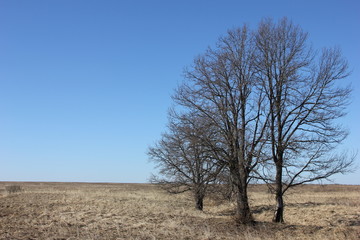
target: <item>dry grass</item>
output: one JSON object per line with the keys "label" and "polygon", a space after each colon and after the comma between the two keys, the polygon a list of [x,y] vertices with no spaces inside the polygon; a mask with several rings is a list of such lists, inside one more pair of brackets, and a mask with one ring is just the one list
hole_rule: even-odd
{"label": "dry grass", "polygon": [[8,195],[4,188],[14,183],[0,183],[0,239],[256,239],[360,239],[360,186],[351,186],[329,185],[324,186],[314,185],[302,186],[290,192],[286,198],[287,206],[285,214],[286,224],[275,224],[271,223],[274,202],[272,196],[267,193],[265,186],[251,186],[250,192],[251,204],[258,224],[250,227],[236,226],[232,217],[234,207],[233,203],[217,200],[210,198],[206,199],[204,212],[196,211],[193,207],[192,197],[188,194],[170,195],[153,185],[147,184],[105,184],[71,183],[21,183],[22,192]]}

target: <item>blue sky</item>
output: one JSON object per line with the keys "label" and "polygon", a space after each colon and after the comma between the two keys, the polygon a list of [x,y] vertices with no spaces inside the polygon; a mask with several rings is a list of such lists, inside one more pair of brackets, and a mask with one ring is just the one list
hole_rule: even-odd
{"label": "blue sky", "polygon": [[[182,69],[191,64],[195,56],[202,53],[229,29],[247,23],[254,29],[262,18],[271,17],[276,20],[285,16],[309,32],[311,42],[315,48],[340,46],[353,71],[344,84],[352,84],[354,90],[347,116],[340,121],[352,132],[342,147],[351,150],[360,149],[360,96],[360,1],[309,0],[301,1],[214,1],[183,1],[125,1],[56,0],[50,1],[1,0],[0,8],[0,181],[79,181],[102,182],[146,182],[153,168],[146,155],[147,148],[157,140],[165,129],[167,110],[171,104],[171,95],[174,89],[182,80]],[[360,169],[350,175],[334,177],[335,183],[360,184]],[[360,166],[359,156],[356,164]]]}

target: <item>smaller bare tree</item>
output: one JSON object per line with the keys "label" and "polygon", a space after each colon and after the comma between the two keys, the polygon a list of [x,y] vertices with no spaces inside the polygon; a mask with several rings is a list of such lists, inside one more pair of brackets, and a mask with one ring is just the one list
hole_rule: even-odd
{"label": "smaller bare tree", "polygon": [[213,151],[207,146],[209,141],[216,138],[216,133],[211,130],[211,126],[201,119],[192,114],[182,115],[178,115],[173,112],[170,117],[169,129],[168,133],[163,134],[161,140],[152,147],[149,148],[148,154],[151,160],[156,163],[160,176],[153,175],[150,180],[153,183],[160,183],[169,193],[179,193],[187,191],[192,191],[194,195],[196,209],[203,210],[203,201],[207,191],[209,184],[214,183],[217,176],[223,167],[213,160]]}

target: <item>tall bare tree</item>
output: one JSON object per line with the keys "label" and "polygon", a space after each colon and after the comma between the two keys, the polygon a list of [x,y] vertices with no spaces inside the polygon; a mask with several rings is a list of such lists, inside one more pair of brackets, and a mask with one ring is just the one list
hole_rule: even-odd
{"label": "tall bare tree", "polygon": [[[265,181],[274,192],[277,205],[274,222],[284,222],[284,194],[291,187],[305,183],[328,178],[335,174],[348,172],[354,158],[337,152],[337,147],[346,137],[348,133],[342,126],[336,124],[338,119],[345,115],[345,111],[351,90],[348,86],[342,87],[339,82],[349,75],[347,62],[343,58],[339,49],[335,48],[325,49],[320,53],[313,51],[307,42],[308,34],[285,18],[275,24],[272,20],[263,20],[256,31],[250,33],[246,26],[228,32],[226,36],[219,39],[215,48],[210,48],[203,54],[196,58],[193,65],[185,71],[185,81],[177,90],[173,98],[187,117],[192,116],[200,124],[194,129],[204,129],[199,126],[205,123],[211,133],[216,133],[216,138],[210,137],[204,132],[194,134],[201,137],[199,143],[210,158],[194,155],[191,149],[187,149],[179,154],[190,153],[193,159],[209,159],[214,166],[225,166],[235,193],[237,205],[236,214],[239,223],[250,224],[253,220],[249,205],[247,190],[249,182],[253,177]],[[177,159],[187,158],[178,155],[177,145],[166,135],[165,140],[159,149],[167,147]],[[177,172],[184,171],[178,166],[188,164],[184,161],[174,168]],[[182,128],[176,128],[181,133],[187,132]]]}
{"label": "tall bare tree", "polygon": [[290,187],[309,182],[330,177],[334,174],[348,171],[353,159],[334,152],[335,147],[346,138],[347,132],[340,126],[336,124],[336,120],[343,116],[351,91],[350,87],[342,87],[337,83],[348,76],[348,63],[342,58],[339,48],[324,49],[320,55],[313,51],[307,42],[308,34],[285,18],[276,23],[269,19],[262,21],[256,34],[256,68],[268,101],[269,123],[269,134],[267,140],[270,149],[269,151],[273,164],[265,164],[263,172],[259,176],[268,183],[275,183],[274,191],[276,198],[277,206],[274,218],[274,222],[283,222],[284,208],[283,196]]}
{"label": "tall bare tree", "polygon": [[236,193],[237,207],[236,215],[238,222],[246,224],[254,221],[250,210],[247,190],[250,174],[258,163],[259,155],[264,144],[262,140],[265,134],[267,119],[264,106],[265,96],[262,89],[262,85],[257,83],[254,65],[255,47],[253,39],[246,26],[228,32],[226,36],[219,39],[216,48],[209,48],[206,53],[196,58],[192,67],[185,71],[186,80],[177,90],[174,99],[181,107],[197,113],[202,119],[206,119],[218,132],[222,136],[218,138],[221,143],[221,149],[216,149],[218,158],[214,159],[219,163],[226,163],[230,173],[230,177]]}
{"label": "tall bare tree", "polygon": [[[203,210],[203,200],[206,194],[209,184],[214,183],[218,174],[222,169],[224,165],[217,162],[213,161],[214,157],[212,149],[208,147],[210,142],[215,140],[217,133],[211,130],[213,128],[202,119],[193,114],[177,114],[173,112],[170,117],[169,132],[162,135],[162,139],[153,147],[150,147],[148,153],[150,159],[156,163],[161,176],[153,176],[151,180],[154,183],[160,183],[168,191],[172,193],[178,193],[186,191],[192,191],[194,195],[195,205],[196,209]],[[209,146],[215,146],[215,143]]]}

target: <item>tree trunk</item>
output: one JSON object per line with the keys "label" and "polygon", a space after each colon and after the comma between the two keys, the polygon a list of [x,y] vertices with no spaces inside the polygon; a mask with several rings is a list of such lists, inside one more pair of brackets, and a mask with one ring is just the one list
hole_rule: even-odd
{"label": "tree trunk", "polygon": [[[284,222],[284,217],[283,219],[284,211],[284,203],[283,199],[282,182],[282,164],[278,164],[280,163],[276,164],[276,189],[275,196],[277,204],[275,214],[273,220],[273,222],[282,223]],[[281,156],[280,159],[282,159]]]}
{"label": "tree trunk", "polygon": [[283,198],[282,194],[278,195],[279,194],[276,194],[277,208],[275,212],[274,219],[273,217],[273,222],[282,223],[284,222],[283,216],[284,212],[284,205]]}
{"label": "tree trunk", "polygon": [[247,191],[246,187],[242,186],[243,187],[238,187],[237,192],[237,207],[236,216],[235,216],[238,223],[243,224],[250,224],[254,222],[254,220],[251,213],[248,201],[247,192]]}
{"label": "tree trunk", "polygon": [[201,210],[202,212],[203,208],[203,197],[198,197],[197,199],[196,197],[196,201],[195,199],[196,203],[195,207],[197,210]]}
{"label": "tree trunk", "polygon": [[230,170],[230,172],[232,176],[232,181],[236,192],[236,196],[237,204],[236,213],[235,217],[237,222],[241,224],[250,224],[254,222],[250,209],[248,199],[247,192],[246,175],[244,171],[239,172],[239,168],[234,167],[236,168]]}
{"label": "tree trunk", "polygon": [[203,208],[203,200],[205,195],[204,190],[200,189],[195,189],[194,195],[195,199],[195,207],[197,210],[201,210],[202,212]]}

